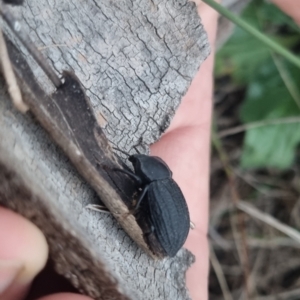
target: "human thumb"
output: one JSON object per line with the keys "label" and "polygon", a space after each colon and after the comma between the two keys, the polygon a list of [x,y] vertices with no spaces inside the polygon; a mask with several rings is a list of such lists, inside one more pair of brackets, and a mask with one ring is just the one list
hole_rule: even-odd
{"label": "human thumb", "polygon": [[7,209],[0,207],[0,300],[20,300],[25,297],[35,276],[42,270],[46,263],[48,255],[48,247],[44,236],[40,230],[33,224],[23,217]]}

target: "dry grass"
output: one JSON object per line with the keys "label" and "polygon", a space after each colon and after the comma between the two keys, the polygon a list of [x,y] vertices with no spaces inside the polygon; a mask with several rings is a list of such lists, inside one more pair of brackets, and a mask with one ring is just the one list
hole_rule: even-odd
{"label": "dry grass", "polygon": [[238,111],[240,102],[243,97],[243,91],[237,90],[225,80],[217,84],[215,111],[217,150],[213,151],[211,166],[211,214],[209,235],[211,247],[211,266],[209,290],[211,299],[241,300],[246,299],[260,300],[283,299],[293,300],[300,299],[300,233],[297,229],[300,225],[300,168],[296,163],[290,170],[282,171],[266,169],[247,171],[239,169],[239,165],[243,136],[243,130],[229,136],[218,137],[218,133],[241,125],[238,120]]}

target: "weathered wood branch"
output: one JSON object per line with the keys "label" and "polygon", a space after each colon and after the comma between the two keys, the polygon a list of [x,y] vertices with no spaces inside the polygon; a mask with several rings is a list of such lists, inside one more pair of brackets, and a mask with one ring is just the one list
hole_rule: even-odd
{"label": "weathered wood branch", "polygon": [[[46,1],[30,2],[18,12],[22,14],[22,20],[36,45],[45,47],[45,54],[59,74],[66,69],[72,69],[79,78],[90,99],[92,107],[88,107],[80,102],[84,95],[76,96],[81,91],[74,76],[65,75],[65,84],[55,91],[43,73],[21,47],[38,82],[30,80],[30,71],[20,57],[14,56],[12,61],[21,68],[17,72],[25,99],[31,110],[30,114],[22,115],[13,108],[5,91],[3,79],[0,88],[0,173],[1,177],[0,194],[0,203],[17,211],[33,221],[44,231],[50,246],[50,251],[58,272],[68,278],[81,291],[97,299],[188,299],[184,283],[185,271],[192,261],[192,257],[183,249],[175,258],[157,261],[144,254],[120,228],[111,216],[89,211],[84,208],[88,203],[97,203],[97,196],[72,166],[64,154],[55,146],[46,133],[35,120],[39,121],[62,148],[76,167],[92,186],[120,223],[140,246],[149,253],[135,218],[128,210],[133,190],[132,183],[118,175],[109,174],[101,169],[101,163],[120,164],[111,154],[110,147],[96,121],[100,124],[109,140],[120,148],[129,151],[136,145],[147,152],[147,146],[156,140],[167,127],[180,101],[201,63],[208,53],[207,40],[193,3],[185,1],[99,1],[62,1],[57,5]],[[120,201],[121,196],[125,202]]]}

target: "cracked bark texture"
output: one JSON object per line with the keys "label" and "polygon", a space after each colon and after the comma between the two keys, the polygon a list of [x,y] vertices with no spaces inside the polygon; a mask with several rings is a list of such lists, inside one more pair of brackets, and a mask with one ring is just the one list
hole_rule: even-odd
{"label": "cracked bark texture", "polygon": [[129,152],[133,145],[148,145],[156,141],[167,128],[174,113],[200,65],[209,53],[209,46],[194,4],[185,0],[157,1],[148,0],[138,1],[127,0],[115,1],[27,1],[23,9],[17,8],[22,19],[26,22],[26,28],[34,42],[51,61],[57,71],[73,69],[85,88],[95,110],[101,117],[104,130],[110,140],[120,148]]}
{"label": "cracked bark texture", "polygon": [[[157,140],[167,127],[182,97],[187,90],[197,70],[209,52],[207,38],[199,19],[194,3],[183,0],[99,1],[41,1],[26,1],[24,7],[11,9],[19,18],[33,41],[49,60],[59,74],[65,69],[72,69],[80,79],[89,97],[96,116],[110,141],[121,149],[129,151],[137,144],[147,153],[147,146]],[[50,251],[58,272],[68,278],[80,291],[98,299],[189,299],[185,286],[185,271],[194,258],[183,248],[175,258],[158,261],[152,259],[134,243],[110,215],[88,211],[84,206],[98,201],[97,196],[87,183],[80,177],[67,158],[53,142],[31,114],[22,115],[12,108],[1,79],[0,94],[0,161],[3,165],[0,174],[2,179],[0,189],[3,204],[19,212],[37,224],[44,232],[50,245]],[[33,60],[28,57],[31,66],[42,87],[49,92],[55,90]]]}

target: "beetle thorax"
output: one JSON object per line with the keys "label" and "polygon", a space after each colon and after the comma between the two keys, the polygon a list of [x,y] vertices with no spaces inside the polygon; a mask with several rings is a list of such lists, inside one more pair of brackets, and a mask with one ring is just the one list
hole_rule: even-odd
{"label": "beetle thorax", "polygon": [[136,154],[138,155],[133,155],[129,157],[129,161],[131,161],[135,170],[135,174],[141,178],[144,184],[145,183],[149,183],[153,181],[160,180],[172,177],[172,173],[168,166],[166,164],[161,158],[153,156],[149,156],[141,154]]}

